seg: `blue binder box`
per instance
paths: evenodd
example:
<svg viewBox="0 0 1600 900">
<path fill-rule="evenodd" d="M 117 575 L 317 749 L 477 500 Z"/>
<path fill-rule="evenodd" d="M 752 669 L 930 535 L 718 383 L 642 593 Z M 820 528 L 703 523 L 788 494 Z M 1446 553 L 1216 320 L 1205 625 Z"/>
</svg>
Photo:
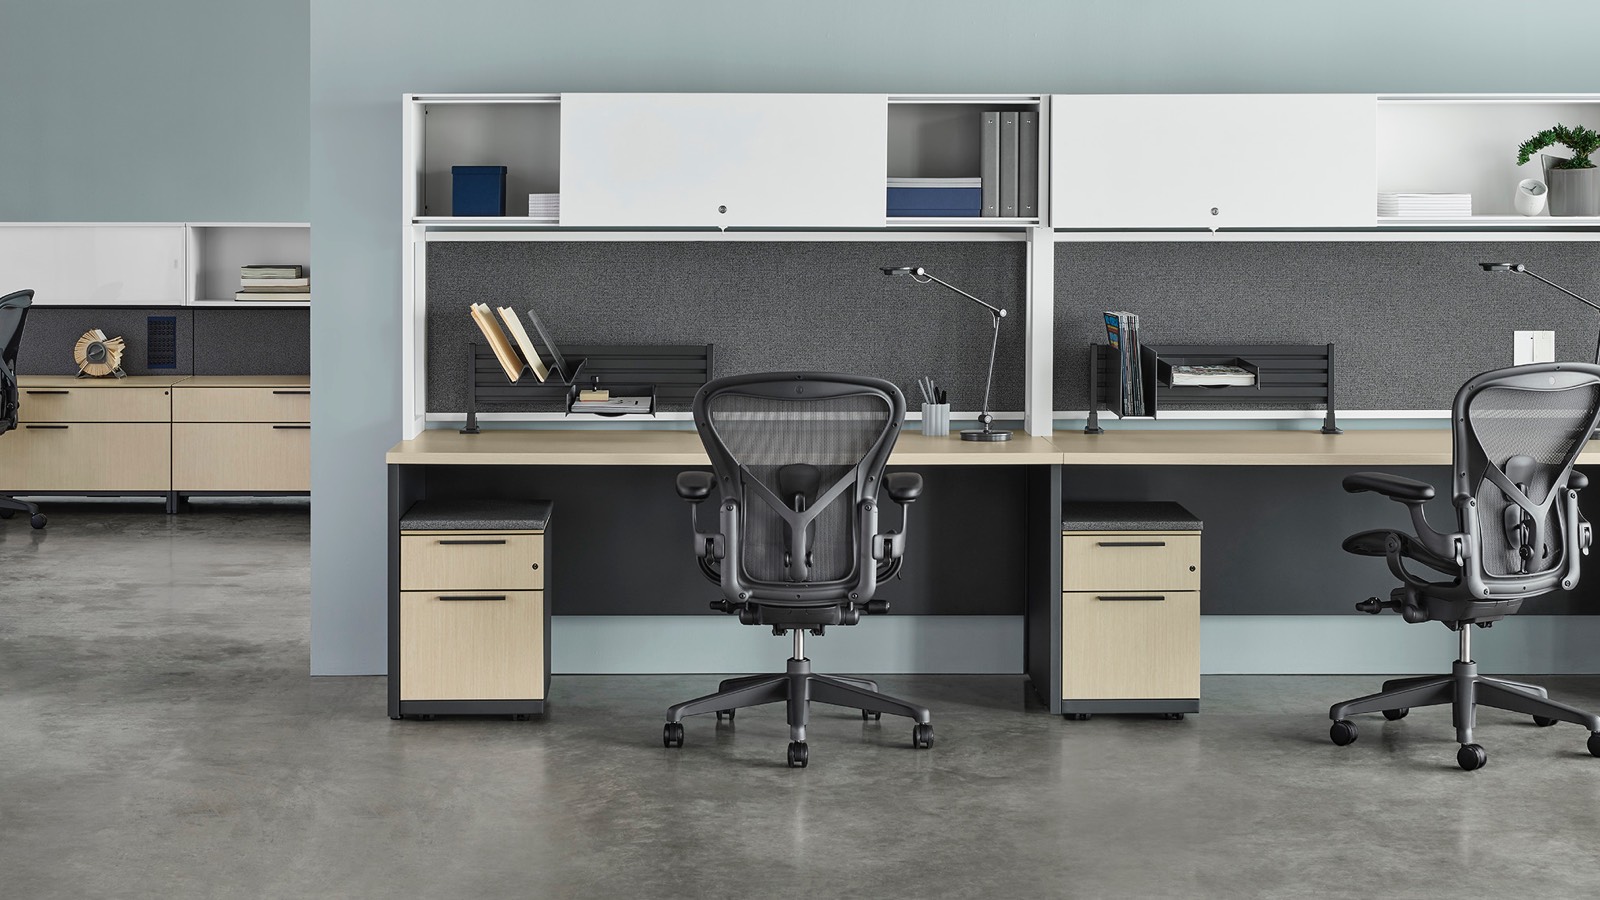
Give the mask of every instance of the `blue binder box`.
<svg viewBox="0 0 1600 900">
<path fill-rule="evenodd" d="M 452 166 L 452 216 L 505 216 L 507 166 Z"/>
</svg>

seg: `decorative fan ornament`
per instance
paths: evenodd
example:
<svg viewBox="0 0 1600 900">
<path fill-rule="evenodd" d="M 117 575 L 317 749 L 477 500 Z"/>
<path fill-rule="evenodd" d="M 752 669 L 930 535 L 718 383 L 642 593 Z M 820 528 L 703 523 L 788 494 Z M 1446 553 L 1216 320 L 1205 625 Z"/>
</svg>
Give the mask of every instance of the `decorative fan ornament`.
<svg viewBox="0 0 1600 900">
<path fill-rule="evenodd" d="M 111 375 L 121 378 L 126 376 L 120 365 L 125 345 L 122 337 L 109 338 L 98 328 L 84 333 L 77 341 L 74 350 L 74 360 L 79 369 L 79 376 L 100 377 Z"/>
</svg>

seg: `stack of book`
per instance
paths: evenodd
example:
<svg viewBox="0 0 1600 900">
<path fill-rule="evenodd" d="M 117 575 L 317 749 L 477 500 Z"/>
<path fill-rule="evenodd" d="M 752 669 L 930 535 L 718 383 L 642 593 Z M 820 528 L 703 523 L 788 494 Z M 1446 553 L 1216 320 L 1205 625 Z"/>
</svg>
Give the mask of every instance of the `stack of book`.
<svg viewBox="0 0 1600 900">
<path fill-rule="evenodd" d="M 987 111 L 980 113 L 980 170 L 982 186 L 982 217 L 1038 218 L 1039 135 L 1037 111 L 1012 112 Z"/>
<path fill-rule="evenodd" d="M 1379 217 L 1425 218 L 1468 217 L 1472 216 L 1472 195 L 1468 193 L 1418 193 L 1380 192 L 1377 196 L 1377 213 Z"/>
<path fill-rule="evenodd" d="M 1139 339 L 1139 316 L 1123 311 L 1108 311 L 1103 313 L 1109 344 L 1116 359 L 1119 376 L 1118 401 L 1114 408 L 1119 416 L 1147 416 L 1144 394 L 1144 382 Z"/>
<path fill-rule="evenodd" d="M 901 177 L 889 177 L 887 191 L 887 216 L 892 217 L 977 217 L 981 215 L 982 193 L 982 179 L 977 177 L 935 178 Z"/>
<path fill-rule="evenodd" d="M 240 289 L 235 295 L 235 301 L 268 302 L 310 302 L 309 278 L 305 274 L 304 267 L 299 265 L 244 265 L 240 271 Z"/>
<path fill-rule="evenodd" d="M 529 193 L 528 198 L 529 207 L 528 216 L 532 218 L 559 219 L 560 207 L 560 193 Z"/>
</svg>

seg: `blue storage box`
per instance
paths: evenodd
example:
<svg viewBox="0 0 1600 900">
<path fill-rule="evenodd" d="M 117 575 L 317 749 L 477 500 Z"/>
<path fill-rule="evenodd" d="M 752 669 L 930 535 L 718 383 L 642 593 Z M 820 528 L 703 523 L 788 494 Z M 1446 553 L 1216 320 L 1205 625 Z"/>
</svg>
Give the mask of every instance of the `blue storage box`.
<svg viewBox="0 0 1600 900">
<path fill-rule="evenodd" d="M 892 217 L 981 217 L 982 199 L 982 188 L 902 187 L 888 187 L 887 192 L 887 215 Z"/>
<path fill-rule="evenodd" d="M 507 166 L 452 166 L 452 216 L 505 216 Z"/>
</svg>

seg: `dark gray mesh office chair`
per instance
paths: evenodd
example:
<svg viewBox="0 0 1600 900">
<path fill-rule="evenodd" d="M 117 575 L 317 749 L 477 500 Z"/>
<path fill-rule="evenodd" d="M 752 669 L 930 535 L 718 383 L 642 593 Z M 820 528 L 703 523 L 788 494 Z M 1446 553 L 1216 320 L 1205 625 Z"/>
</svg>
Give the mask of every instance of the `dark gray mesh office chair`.
<svg viewBox="0 0 1600 900">
<path fill-rule="evenodd" d="M 24 323 L 33 298 L 33 290 L 22 290 L 0 297 L 0 434 L 15 429 L 18 423 L 20 404 L 17 370 L 17 360 Z M 0 496 L 0 519 L 9 519 L 17 512 L 28 512 L 32 527 L 37 529 L 45 527 L 47 519 L 34 504 L 8 497 Z"/>
<path fill-rule="evenodd" d="M 682 747 L 685 716 L 714 712 L 732 722 L 735 709 L 785 701 L 790 725 L 789 766 L 804 767 L 808 760 L 806 733 L 809 700 L 860 709 L 864 720 L 877 720 L 885 712 L 914 719 L 913 747 L 931 747 L 933 736 L 929 709 L 880 694 L 874 681 L 814 674 L 804 652 L 804 633 L 821 636 L 828 625 L 856 625 L 862 614 L 888 612 L 888 602 L 873 597 L 880 582 L 897 574 L 903 557 L 907 506 L 921 496 L 922 478 L 915 473 L 883 473 L 904 418 L 905 400 L 896 386 L 880 379 L 823 373 L 773 373 L 719 378 L 704 385 L 693 400 L 693 417 L 715 472 L 681 472 L 676 490 L 692 504 L 696 551 L 703 574 L 721 587 L 724 598 L 710 604 L 714 610 L 737 615 L 743 624 L 770 626 L 775 635 L 793 634 L 793 652 L 785 674 L 742 677 L 723 681 L 716 693 L 670 707 L 663 737 L 666 747 Z M 899 529 L 879 528 L 879 488 L 901 507 Z M 718 530 L 701 532 L 697 510 L 717 489 Z"/>
<path fill-rule="evenodd" d="M 1403 582 L 1386 602 L 1374 597 L 1356 605 L 1363 612 L 1399 611 L 1408 623 L 1439 621 L 1459 634 L 1459 656 L 1449 676 L 1398 679 L 1386 682 L 1381 692 L 1332 706 L 1331 740 L 1342 747 L 1357 739 L 1350 715 L 1381 711 L 1390 721 L 1402 718 L 1414 707 L 1451 704 L 1459 744 L 1458 764 L 1469 771 L 1485 765 L 1488 754 L 1472 740 L 1477 705 L 1529 714 L 1541 728 L 1563 720 L 1589 729 L 1588 751 L 1600 757 L 1600 717 L 1548 699 L 1542 687 L 1479 675 L 1471 654 L 1471 626 L 1486 628 L 1506 616 L 1516 614 L 1526 599 L 1578 585 L 1580 556 L 1589 553 L 1592 529 L 1579 513 L 1577 495 L 1589 478 L 1572 467 L 1600 419 L 1600 365 L 1551 363 L 1501 369 L 1476 376 L 1460 389 L 1453 404 L 1453 497 L 1458 530 L 1442 534 L 1428 525 L 1423 508 L 1435 490 L 1423 482 L 1383 473 L 1358 473 L 1343 479 L 1348 492 L 1373 491 L 1408 506 L 1416 534 L 1382 528 L 1353 535 L 1343 543 L 1348 552 L 1386 558 L 1390 571 Z M 1419 575 L 1407 563 L 1432 571 Z"/>
</svg>

